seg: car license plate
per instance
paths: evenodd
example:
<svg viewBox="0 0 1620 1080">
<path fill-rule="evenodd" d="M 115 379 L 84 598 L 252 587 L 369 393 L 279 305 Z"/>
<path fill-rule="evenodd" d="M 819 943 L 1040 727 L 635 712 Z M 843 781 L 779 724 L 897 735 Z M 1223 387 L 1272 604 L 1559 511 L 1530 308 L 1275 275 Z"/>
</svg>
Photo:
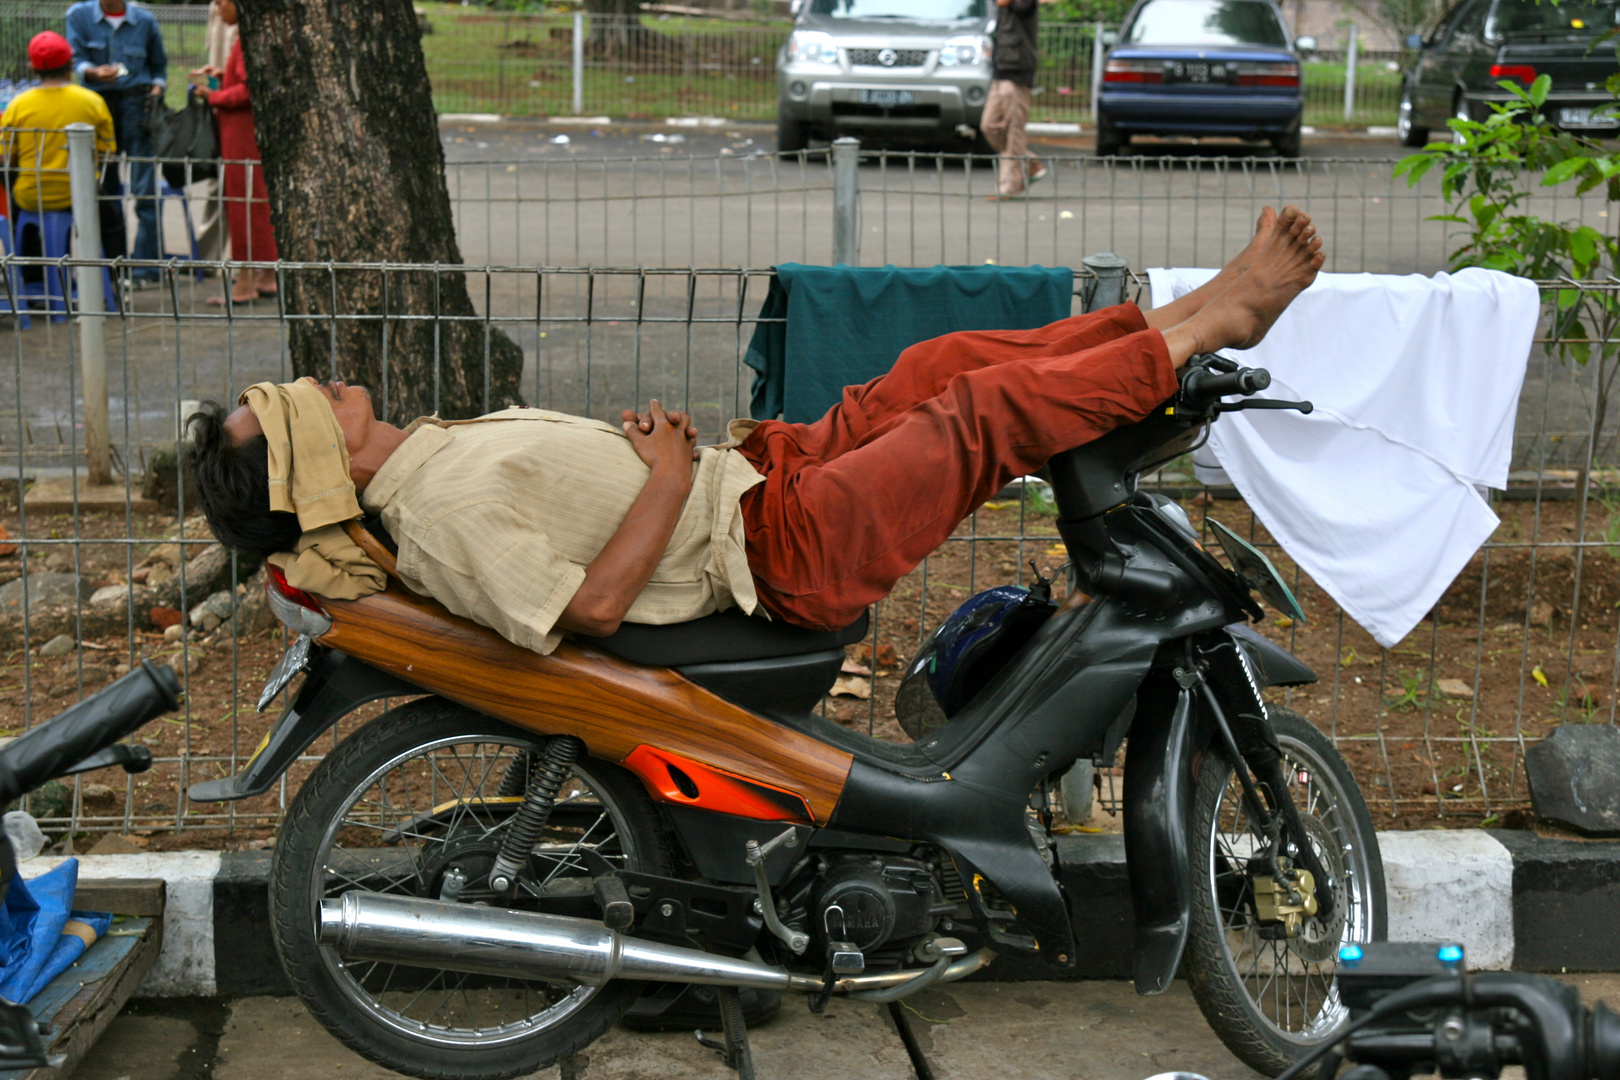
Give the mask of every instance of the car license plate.
<svg viewBox="0 0 1620 1080">
<path fill-rule="evenodd" d="M 858 93 L 858 103 L 874 105 L 885 108 L 911 105 L 915 103 L 915 95 L 913 91 L 902 90 L 862 89 Z"/>
<path fill-rule="evenodd" d="M 1166 64 L 1166 81 L 1196 84 L 1223 84 L 1229 81 L 1229 64 L 1204 61 L 1174 61 Z"/>
<path fill-rule="evenodd" d="M 257 711 L 263 712 L 279 692 L 298 674 L 306 669 L 313 641 L 308 635 L 300 635 L 291 646 L 271 672 L 258 701 Z"/>
<path fill-rule="evenodd" d="M 1617 122 L 1607 107 L 1566 107 L 1558 109 L 1558 124 L 1564 127 L 1613 127 Z"/>
</svg>

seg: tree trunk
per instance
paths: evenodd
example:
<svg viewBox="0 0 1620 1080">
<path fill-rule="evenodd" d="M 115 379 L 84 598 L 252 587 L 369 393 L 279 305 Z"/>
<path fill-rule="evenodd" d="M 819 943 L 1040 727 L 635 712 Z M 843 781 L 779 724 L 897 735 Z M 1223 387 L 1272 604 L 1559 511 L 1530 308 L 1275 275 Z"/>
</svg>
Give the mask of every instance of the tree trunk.
<svg viewBox="0 0 1620 1080">
<path fill-rule="evenodd" d="M 410 0 L 239 0 L 241 38 L 278 248 L 282 260 L 459 265 L 461 260 L 444 175 L 444 161 L 417 22 Z M 295 271 L 284 274 L 288 314 L 329 317 L 290 320 L 287 334 L 295 374 L 343 378 L 372 388 L 384 418 L 397 422 L 435 411 L 447 418 L 465 418 L 518 401 L 523 351 L 498 328 L 478 319 L 461 272 Z"/>
<path fill-rule="evenodd" d="M 641 25 L 640 18 L 640 0 L 583 0 L 583 5 L 589 15 L 587 49 L 591 55 L 600 58 L 634 58 L 647 40 L 657 36 Z"/>
</svg>

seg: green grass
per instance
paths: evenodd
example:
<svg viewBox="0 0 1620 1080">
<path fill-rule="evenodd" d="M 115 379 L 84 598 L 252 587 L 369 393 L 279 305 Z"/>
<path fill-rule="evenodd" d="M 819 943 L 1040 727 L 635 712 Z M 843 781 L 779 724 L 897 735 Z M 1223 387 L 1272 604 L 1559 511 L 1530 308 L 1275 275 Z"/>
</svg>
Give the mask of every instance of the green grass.
<svg viewBox="0 0 1620 1080">
<path fill-rule="evenodd" d="M 1392 125 L 1395 121 L 1401 82 L 1401 73 L 1389 71 L 1383 62 L 1357 64 L 1356 102 L 1349 124 Z M 1343 97 L 1346 64 L 1308 61 L 1304 66 L 1306 89 L 1306 106 L 1304 122 L 1308 125 L 1344 124 Z"/>
<path fill-rule="evenodd" d="M 607 57 L 586 54 L 584 113 L 625 119 L 709 114 L 756 121 L 773 121 L 776 109 L 775 54 L 789 30 L 787 23 L 744 20 L 727 22 L 647 15 L 641 22 L 647 35 L 625 54 Z M 495 113 L 511 116 L 560 116 L 572 113 L 572 16 L 516 15 L 445 3 L 423 2 L 432 30 L 422 41 L 436 106 L 443 113 Z M 1090 46 L 1080 27 L 1043 27 L 1043 60 L 1030 118 L 1037 121 L 1081 121 L 1089 118 Z M 1358 103 L 1352 123 L 1393 124 L 1401 77 L 1379 63 L 1358 64 Z M 1307 124 L 1342 124 L 1343 63 L 1306 63 Z"/>
</svg>

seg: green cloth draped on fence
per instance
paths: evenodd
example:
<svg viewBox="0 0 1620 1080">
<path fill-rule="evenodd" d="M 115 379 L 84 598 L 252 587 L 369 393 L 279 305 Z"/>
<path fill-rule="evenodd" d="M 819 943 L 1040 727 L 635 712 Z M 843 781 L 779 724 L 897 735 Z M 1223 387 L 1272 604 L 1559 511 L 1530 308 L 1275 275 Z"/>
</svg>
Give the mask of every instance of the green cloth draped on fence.
<svg viewBox="0 0 1620 1080">
<path fill-rule="evenodd" d="M 1035 329 L 1071 315 L 1074 281 L 1070 268 L 979 266 L 937 266 L 930 268 L 812 266 L 789 263 L 778 265 L 759 317 L 778 321 L 758 323 L 744 360 L 756 372 L 752 386 L 751 415 L 758 420 L 780 416 L 789 422 L 812 422 L 841 400 L 844 386 L 864 383 L 887 372 L 901 351 L 913 344 L 956 331 Z"/>
</svg>

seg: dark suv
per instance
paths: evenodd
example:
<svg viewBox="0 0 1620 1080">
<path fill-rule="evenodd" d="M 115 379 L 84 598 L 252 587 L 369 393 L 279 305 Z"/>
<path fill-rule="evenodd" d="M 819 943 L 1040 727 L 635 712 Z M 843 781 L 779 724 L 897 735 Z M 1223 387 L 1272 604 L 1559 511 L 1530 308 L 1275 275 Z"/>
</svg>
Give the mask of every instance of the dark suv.
<svg viewBox="0 0 1620 1080">
<path fill-rule="evenodd" d="M 1447 11 L 1427 37 L 1413 35 L 1407 46 L 1421 50 L 1404 79 L 1396 133 L 1405 146 L 1423 146 L 1431 129 L 1443 130 L 1450 117 L 1483 120 L 1490 114 L 1489 102 L 1507 102 L 1513 97 L 1498 84 L 1509 79 L 1528 87 L 1540 73 L 1551 77 L 1551 90 L 1541 111 L 1551 123 L 1572 131 L 1610 137 L 1620 130 L 1620 119 L 1603 107 L 1615 103 L 1605 89 L 1605 80 L 1618 70 L 1612 41 L 1599 42 L 1598 37 L 1620 25 L 1620 1 L 1559 3 L 1546 0 L 1462 0 Z"/>
</svg>

